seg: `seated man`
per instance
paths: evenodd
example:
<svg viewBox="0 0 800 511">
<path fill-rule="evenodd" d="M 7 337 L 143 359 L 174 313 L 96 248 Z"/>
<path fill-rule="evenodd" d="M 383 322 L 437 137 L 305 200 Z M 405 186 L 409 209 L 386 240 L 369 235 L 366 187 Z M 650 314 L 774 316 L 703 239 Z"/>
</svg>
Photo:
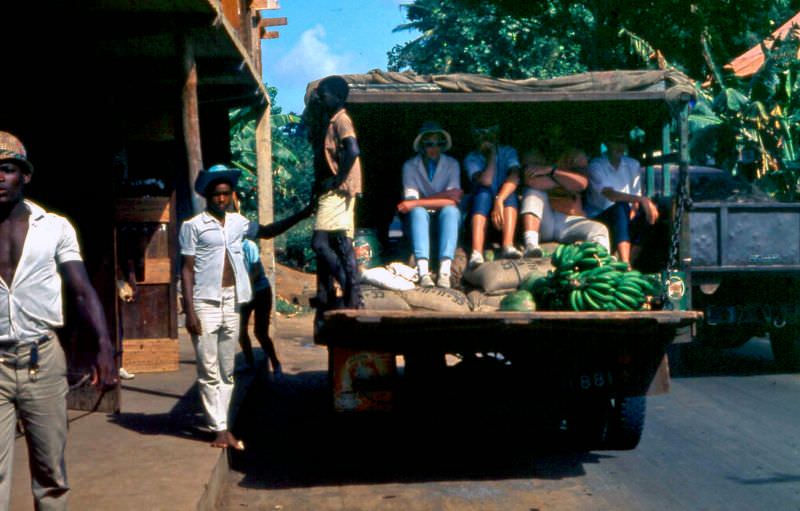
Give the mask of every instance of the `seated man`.
<svg viewBox="0 0 800 511">
<path fill-rule="evenodd" d="M 522 253 L 514 247 L 514 241 L 519 205 L 516 189 L 519 183 L 519 163 L 516 149 L 498 144 L 499 125 L 486 128 L 472 128 L 477 149 L 469 153 L 465 159 L 464 165 L 467 175 L 474 186 L 471 211 L 471 220 L 472 250 L 468 264 L 471 269 L 484 262 L 483 251 L 487 227 L 487 217 L 491 215 L 492 225 L 502 233 L 502 251 L 500 257 L 516 259 L 522 257 Z"/>
<path fill-rule="evenodd" d="M 438 223 L 438 246 L 439 270 L 436 286 L 450 288 L 451 265 L 457 244 L 460 215 L 458 204 L 463 194 L 460 184 L 460 167 L 458 161 L 442 152 L 451 149 L 452 143 L 451 135 L 435 122 L 429 121 L 424 123 L 413 143 L 413 148 L 417 155 L 406 161 L 402 170 L 404 200 L 397 207 L 398 211 L 408 215 L 412 242 L 421 287 L 435 287 L 429 270 L 431 226 L 432 216 Z"/>
<path fill-rule="evenodd" d="M 655 224 L 659 215 L 656 205 L 648 198 L 642 195 L 641 178 L 641 168 L 638 161 L 625 155 L 627 144 L 625 136 L 616 136 L 606 141 L 607 151 L 606 155 L 592 160 L 589 166 L 589 175 L 590 183 L 587 204 L 587 213 L 608 226 L 619 260 L 630 263 L 632 259 L 632 243 L 638 246 L 642 232 L 645 228 L 644 221 L 651 225 Z"/>
<path fill-rule="evenodd" d="M 554 241 L 561 243 L 572 243 L 578 241 L 595 241 L 609 250 L 609 235 L 606 227 L 602 223 L 587 219 L 582 207 L 581 192 L 588 187 L 587 169 L 588 158 L 584 151 L 577 149 L 569 149 L 562 154 L 556 165 L 550 166 L 537 150 L 528 151 L 523 158 L 524 181 L 526 185 L 523 194 L 521 213 L 524 229 L 525 257 L 540 257 L 544 254 L 539 246 L 539 242 Z"/>
</svg>

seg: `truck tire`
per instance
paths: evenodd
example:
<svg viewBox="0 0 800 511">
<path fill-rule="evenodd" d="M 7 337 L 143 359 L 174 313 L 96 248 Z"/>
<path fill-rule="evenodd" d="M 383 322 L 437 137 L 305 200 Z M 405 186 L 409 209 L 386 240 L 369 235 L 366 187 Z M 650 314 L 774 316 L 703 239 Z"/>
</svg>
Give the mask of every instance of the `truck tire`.
<svg viewBox="0 0 800 511">
<path fill-rule="evenodd" d="M 788 371 L 795 372 L 800 371 L 800 333 L 797 327 L 786 327 L 778 329 L 774 329 L 770 331 L 770 343 L 773 355 L 777 365 L 781 368 Z"/>
<path fill-rule="evenodd" d="M 605 448 L 615 450 L 633 450 L 640 441 L 644 426 L 646 411 L 646 397 L 642 396 L 618 398 L 612 400 L 605 440 Z"/>
</svg>

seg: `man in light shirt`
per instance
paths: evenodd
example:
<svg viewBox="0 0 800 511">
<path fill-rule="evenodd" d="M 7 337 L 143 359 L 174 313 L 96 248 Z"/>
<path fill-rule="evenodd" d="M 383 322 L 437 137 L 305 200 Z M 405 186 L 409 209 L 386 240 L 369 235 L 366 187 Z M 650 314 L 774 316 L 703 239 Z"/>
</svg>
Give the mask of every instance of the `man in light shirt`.
<svg viewBox="0 0 800 511">
<path fill-rule="evenodd" d="M 463 195 L 460 184 L 460 167 L 458 161 L 443 153 L 452 147 L 451 135 L 435 122 L 429 121 L 424 123 L 413 143 L 413 148 L 417 154 L 403 164 L 402 174 L 404 200 L 397 205 L 398 212 L 408 215 L 412 243 L 421 287 L 451 287 L 451 264 L 456 249 L 461 214 L 458 205 Z M 436 221 L 438 226 L 438 251 L 439 271 L 435 285 L 429 267 L 431 232 L 431 221 Z"/>
<path fill-rule="evenodd" d="M 89 280 L 82 258 L 75 230 L 66 218 L 48 212 L 33 202 L 24 199 L 24 188 L 32 178 L 33 170 L 22 142 L 9 133 L 0 132 L 0 509 L 9 509 L 15 426 L 19 417 L 25 428 L 30 458 L 31 483 L 36 509 L 67 510 L 68 487 L 64 456 L 67 434 L 66 396 L 68 391 L 66 358 L 54 331 L 63 325 L 62 280 L 70 298 L 75 300 L 79 313 L 97 341 L 92 380 L 101 391 L 118 383 L 114 351 L 102 305 Z"/>
<path fill-rule="evenodd" d="M 612 245 L 616 250 L 621 261 L 630 263 L 637 250 L 631 248 L 639 245 L 641 235 L 647 224 L 652 225 L 658 220 L 659 214 L 658 209 L 654 202 L 642 194 L 642 171 L 638 161 L 625 155 L 627 148 L 626 136 L 615 136 L 606 141 L 607 155 L 591 160 L 589 167 L 589 176 L 590 180 L 586 214 L 606 224 L 610 232 Z"/>
<path fill-rule="evenodd" d="M 198 381 L 202 403 L 210 428 L 216 434 L 211 446 L 223 448 L 231 447 L 242 451 L 244 444 L 230 432 L 228 413 L 233 390 L 234 357 L 240 331 L 240 307 L 251 300 L 252 292 L 249 274 L 245 264 L 243 242 L 245 238 L 270 238 L 280 234 L 311 214 L 311 206 L 290 217 L 266 226 L 260 226 L 238 213 L 230 211 L 235 187 L 241 171 L 220 164 L 199 173 L 194 190 L 206 198 L 206 210 L 182 223 L 179 237 L 182 259 L 182 288 L 187 331 L 191 334 L 196 353 Z"/>
</svg>

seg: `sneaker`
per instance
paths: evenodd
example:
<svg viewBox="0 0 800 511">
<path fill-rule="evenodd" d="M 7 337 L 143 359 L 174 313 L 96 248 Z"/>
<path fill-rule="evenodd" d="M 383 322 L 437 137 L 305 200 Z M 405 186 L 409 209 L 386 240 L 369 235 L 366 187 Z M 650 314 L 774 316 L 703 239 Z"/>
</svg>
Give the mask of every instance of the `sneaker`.
<svg viewBox="0 0 800 511">
<path fill-rule="evenodd" d="M 127 372 L 123 367 L 120 367 L 119 372 L 119 378 L 122 380 L 130 380 L 135 378 L 135 374 Z"/>
<path fill-rule="evenodd" d="M 430 273 L 427 273 L 421 277 L 419 283 L 420 287 L 426 288 L 430 288 L 435 287 L 435 284 L 432 278 Z"/>
<path fill-rule="evenodd" d="M 444 288 L 451 288 L 451 278 L 450 274 L 439 274 L 436 284 L 437 284 L 437 287 Z"/>
<path fill-rule="evenodd" d="M 484 258 L 481 253 L 477 251 L 473 251 L 469 259 L 468 264 L 468 269 L 474 269 L 484 263 Z"/>
<path fill-rule="evenodd" d="M 501 258 L 506 259 L 518 259 L 522 258 L 523 254 L 519 250 L 513 246 L 503 247 L 501 254 Z"/>
<path fill-rule="evenodd" d="M 539 258 L 543 257 L 544 253 L 542 249 L 539 245 L 526 245 L 524 256 L 526 258 Z"/>
</svg>

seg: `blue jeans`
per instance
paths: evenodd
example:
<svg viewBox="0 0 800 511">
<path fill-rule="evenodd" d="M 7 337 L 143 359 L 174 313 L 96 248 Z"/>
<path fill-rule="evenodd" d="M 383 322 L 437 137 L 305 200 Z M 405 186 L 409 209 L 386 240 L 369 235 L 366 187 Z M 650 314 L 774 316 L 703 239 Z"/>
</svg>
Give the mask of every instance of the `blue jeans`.
<svg viewBox="0 0 800 511">
<path fill-rule="evenodd" d="M 488 217 L 494 205 L 494 198 L 498 192 L 489 187 L 483 186 L 477 186 L 474 192 L 472 200 L 471 215 L 477 214 Z M 503 204 L 507 207 L 512 207 L 519 210 L 519 200 L 516 191 L 506 198 Z"/>
<path fill-rule="evenodd" d="M 616 245 L 621 242 L 630 242 L 637 245 L 641 244 L 641 236 L 644 229 L 646 221 L 643 214 L 640 209 L 632 220 L 630 218 L 631 204 L 626 202 L 617 202 L 595 217 L 595 220 L 600 221 L 608 227 L 611 239 L 612 245 Z"/>
<path fill-rule="evenodd" d="M 453 260 L 458 238 L 458 232 L 461 216 L 459 208 L 455 206 L 447 206 L 438 210 L 431 212 L 422 207 L 415 207 L 409 212 L 408 216 L 415 259 L 430 259 L 431 217 L 436 217 L 438 221 L 439 261 L 446 259 Z"/>
</svg>

